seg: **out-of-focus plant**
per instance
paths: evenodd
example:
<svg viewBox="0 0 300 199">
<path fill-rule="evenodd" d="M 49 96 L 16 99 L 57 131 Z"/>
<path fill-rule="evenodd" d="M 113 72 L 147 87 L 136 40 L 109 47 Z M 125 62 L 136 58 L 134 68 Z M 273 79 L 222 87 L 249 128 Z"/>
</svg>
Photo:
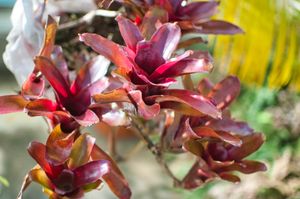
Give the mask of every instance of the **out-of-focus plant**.
<svg viewBox="0 0 300 199">
<path fill-rule="evenodd" d="M 8 187 L 10 186 L 8 185 L 10 185 L 8 180 L 2 176 L 0 176 L 0 182 L 3 186 Z"/>
<path fill-rule="evenodd" d="M 114 128 L 114 126 L 124 126 L 131 127 L 147 145 L 157 161 L 174 182 L 175 186 L 187 189 L 194 189 L 211 180 L 219 178 L 237 183 L 240 179 L 232 172 L 237 171 L 247 174 L 259 171 L 265 171 L 266 167 L 262 162 L 244 159 L 257 150 L 264 142 L 263 136 L 257 133 L 244 122 L 237 121 L 231 117 L 228 107 L 240 93 L 240 83 L 236 77 L 231 76 L 214 85 L 207 79 L 203 79 L 196 85 L 191 79 L 191 74 L 208 73 L 212 68 L 212 59 L 208 52 L 185 50 L 195 41 L 203 43 L 201 38 L 187 40 L 182 42 L 182 34 L 190 33 L 215 34 L 233 34 L 242 33 L 241 29 L 230 23 L 218 20 L 210 20 L 216 11 L 218 5 L 217 1 L 193 2 L 168 0 L 140 1 L 117 1 L 120 14 L 116 19 L 124 45 L 119 44 L 95 33 L 82 33 L 74 42 L 78 45 L 87 45 L 99 54 L 87 49 L 77 52 L 78 57 L 68 56 L 68 58 L 85 64 L 77 70 L 69 65 L 70 60 L 65 60 L 63 48 L 56 45 L 56 35 L 88 22 L 85 15 L 79 20 L 64 22 L 62 30 L 53 18 L 49 15 L 45 28 L 44 41 L 35 58 L 33 68 L 22 85 L 21 91 L 14 95 L 0 96 L 0 114 L 25 111 L 29 116 L 43 116 L 49 125 L 49 134 L 46 144 L 31 142 L 28 148 L 28 152 L 38 164 L 26 176 L 18 198 L 22 198 L 23 193 L 32 181 L 42 185 L 44 191 L 51 199 L 76 198 L 83 198 L 85 192 L 98 188 L 104 181 L 118 198 L 127 199 L 131 197 L 131 190 L 124 176 L 113 159 L 95 144 L 95 138 L 81 131 L 85 128 L 101 121 Z M 171 171 L 165 157 L 168 152 L 174 155 L 184 153 L 197 159 L 184 178 L 180 179 Z M 177 82 L 182 77 L 184 88 L 169 88 Z M 109 6 L 112 1 L 98 1 L 99 5 Z M 105 76 L 110 60 L 113 64 L 109 73 Z M 17 55 L 9 58 L 23 59 Z M 151 136 L 156 134 L 156 140 Z M 47 9 L 48 4 L 43 4 Z"/>
<path fill-rule="evenodd" d="M 7 38 L 8 44 L 3 55 L 4 62 L 10 71 L 14 74 L 20 86 L 23 83 L 34 67 L 33 57 L 37 55 L 43 42 L 44 23 L 46 22 L 48 14 L 52 15 L 56 15 L 59 13 L 84 13 L 97 9 L 96 2 L 89 0 L 85 1 L 85 4 L 82 4 L 82 0 L 71 1 L 67 0 L 60 1 L 52 0 L 47 1 L 47 6 L 45 6 L 45 0 L 17 0 L 13 9 L 11 18 L 12 28 Z M 21 59 L 14 59 L 15 55 L 24 57 Z M 19 66 L 23 64 L 23 68 Z"/>
<path fill-rule="evenodd" d="M 274 126 L 278 128 L 283 128 L 287 129 L 290 134 L 289 138 L 293 139 L 298 138 L 300 134 L 300 123 L 299 119 L 300 115 L 300 108 L 299 97 L 288 91 L 280 91 L 277 96 L 278 104 L 279 105 L 270 108 L 270 112 L 272 113 L 274 121 Z"/>
<path fill-rule="evenodd" d="M 293 156 L 290 150 L 285 150 L 280 157 L 276 158 L 270 169 L 270 173 L 266 174 L 258 173 L 244 180 L 238 186 L 224 185 L 222 182 L 214 187 L 208 192 L 207 197 L 213 199 L 220 199 L 225 197 L 228 198 L 237 199 L 247 195 L 248 198 L 255 199 L 275 199 L 294 199 L 299 198 L 299 189 L 300 185 L 299 176 L 299 156 Z"/>
<path fill-rule="evenodd" d="M 213 51 L 219 71 L 236 75 L 240 78 L 242 82 L 257 85 L 263 85 L 277 89 L 288 86 L 292 90 L 300 91 L 300 79 L 299 35 L 299 0 L 293 0 L 275 1 L 269 0 L 263 1 L 255 0 L 251 1 L 243 0 L 235 0 L 231 1 L 221 1 L 220 7 L 222 8 L 218 16 L 229 21 L 237 23 L 248 33 L 231 38 L 222 36 L 218 37 L 212 37 Z"/>
</svg>

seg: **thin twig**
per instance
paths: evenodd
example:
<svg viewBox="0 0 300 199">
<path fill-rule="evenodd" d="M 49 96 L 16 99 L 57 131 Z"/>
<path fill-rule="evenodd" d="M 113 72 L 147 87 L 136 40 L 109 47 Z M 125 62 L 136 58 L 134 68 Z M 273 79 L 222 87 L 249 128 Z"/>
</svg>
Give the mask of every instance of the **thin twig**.
<svg viewBox="0 0 300 199">
<path fill-rule="evenodd" d="M 90 24 L 96 16 L 110 17 L 113 18 L 117 16 L 118 14 L 118 12 L 116 11 L 105 10 L 101 9 L 96 9 L 98 10 L 93 10 L 89 12 L 83 16 L 76 20 L 71 21 L 60 25 L 58 29 L 59 30 L 63 30 L 72 28 L 85 24 Z"/>
<path fill-rule="evenodd" d="M 117 154 L 116 147 L 116 133 L 114 128 L 111 129 L 113 130 L 109 133 L 108 138 L 108 144 L 109 154 L 114 158 L 115 158 Z"/>
<path fill-rule="evenodd" d="M 108 148 L 110 156 L 117 162 L 120 162 L 124 160 L 124 158 L 120 155 L 119 154 L 117 151 L 117 132 L 115 128 L 112 128 L 112 131 L 109 133 L 108 138 Z"/>
<path fill-rule="evenodd" d="M 171 177 L 174 183 L 175 188 L 176 187 L 178 187 L 181 185 L 181 181 L 174 175 L 165 161 L 163 157 L 163 154 L 158 146 L 153 143 L 152 141 L 149 137 L 147 131 L 145 131 L 146 129 L 140 121 L 137 120 L 139 119 L 133 119 L 132 124 L 136 129 L 139 134 L 143 139 L 146 143 L 148 148 L 152 153 L 155 157 L 157 162 L 161 165 L 169 177 Z"/>
</svg>

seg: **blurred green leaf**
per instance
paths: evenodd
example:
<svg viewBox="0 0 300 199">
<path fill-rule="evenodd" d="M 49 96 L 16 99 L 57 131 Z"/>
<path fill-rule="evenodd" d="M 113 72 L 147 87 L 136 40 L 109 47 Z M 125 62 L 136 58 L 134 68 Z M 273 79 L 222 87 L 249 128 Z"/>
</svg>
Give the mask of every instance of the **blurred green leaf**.
<svg viewBox="0 0 300 199">
<path fill-rule="evenodd" d="M 0 177 L 0 183 L 6 187 L 10 187 L 8 186 L 10 185 L 7 179 L 1 176 Z"/>
</svg>

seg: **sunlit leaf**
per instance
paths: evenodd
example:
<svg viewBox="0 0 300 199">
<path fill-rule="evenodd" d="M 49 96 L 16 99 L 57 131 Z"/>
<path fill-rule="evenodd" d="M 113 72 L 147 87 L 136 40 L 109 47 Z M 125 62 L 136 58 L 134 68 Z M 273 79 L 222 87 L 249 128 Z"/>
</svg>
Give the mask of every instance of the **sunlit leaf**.
<svg viewBox="0 0 300 199">
<path fill-rule="evenodd" d="M 0 96 L 0 114 L 3 114 L 17 112 L 22 112 L 29 101 L 28 101 L 23 97 L 20 95 L 9 95 L 5 96 Z"/>
<path fill-rule="evenodd" d="M 94 146 L 95 140 L 96 139 L 87 134 L 83 134 L 77 138 L 72 147 L 72 150 L 69 158 L 68 167 L 72 169 L 76 168 L 83 165 L 87 163 L 91 155 L 92 150 Z"/>
</svg>

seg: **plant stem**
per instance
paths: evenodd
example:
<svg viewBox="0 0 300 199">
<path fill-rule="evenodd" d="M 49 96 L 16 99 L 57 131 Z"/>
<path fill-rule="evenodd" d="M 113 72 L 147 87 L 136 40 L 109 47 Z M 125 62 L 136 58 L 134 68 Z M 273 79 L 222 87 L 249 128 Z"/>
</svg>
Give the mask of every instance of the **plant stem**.
<svg viewBox="0 0 300 199">
<path fill-rule="evenodd" d="M 112 11 L 108 10 L 98 9 L 99 10 L 94 10 L 89 12 L 80 18 L 73 21 L 68 22 L 60 25 L 58 29 L 61 30 L 69 29 L 72 28 L 85 24 L 90 24 L 92 21 L 96 16 L 100 16 L 114 18 L 118 15 L 118 12 L 116 11 Z"/>
<path fill-rule="evenodd" d="M 176 177 L 170 169 L 166 162 L 165 162 L 162 151 L 160 149 L 157 145 L 153 143 L 151 139 L 149 138 L 147 128 L 137 119 L 133 119 L 132 123 L 133 127 L 137 130 L 138 133 L 146 143 L 148 148 L 155 157 L 156 161 L 160 164 L 165 171 L 168 176 L 172 179 L 175 187 L 179 187 L 181 185 L 181 181 Z"/>
</svg>

